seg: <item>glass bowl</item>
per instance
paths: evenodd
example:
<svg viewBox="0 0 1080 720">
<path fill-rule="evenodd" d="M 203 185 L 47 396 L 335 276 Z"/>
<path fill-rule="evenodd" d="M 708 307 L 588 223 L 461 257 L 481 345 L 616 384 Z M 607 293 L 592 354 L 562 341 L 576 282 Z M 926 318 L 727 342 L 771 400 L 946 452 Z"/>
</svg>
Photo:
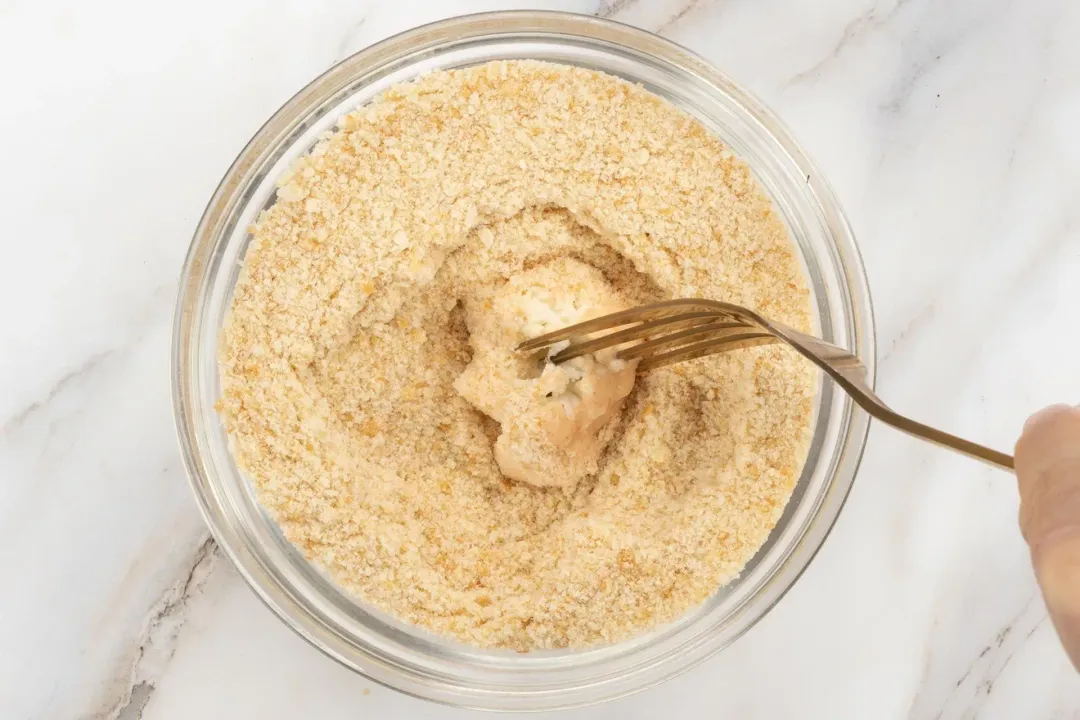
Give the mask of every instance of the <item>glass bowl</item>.
<svg viewBox="0 0 1080 720">
<path fill-rule="evenodd" d="M 368 101 L 390 85 L 433 70 L 467 66 L 492 60 L 529 58 L 592 68 L 636 82 L 696 116 L 748 163 L 787 224 L 811 281 L 816 329 L 824 339 L 855 351 L 874 374 L 875 349 L 872 314 L 866 279 L 851 230 L 831 189 L 786 129 L 757 99 L 694 54 L 653 34 L 606 20 L 552 12 L 501 12 L 453 18 L 405 32 L 359 52 L 326 72 L 293 97 L 259 130 L 227 172 L 200 221 L 182 271 L 173 338 L 173 392 L 176 423 L 186 465 L 198 502 L 217 542 L 263 601 L 289 626 L 329 656 L 371 679 L 411 695 L 458 706 L 508 710 L 552 709 L 599 702 L 649 687 L 688 669 L 733 642 L 765 614 L 795 582 L 827 536 L 852 485 L 867 434 L 868 418 L 830 384 L 821 385 L 814 438 L 805 468 L 779 524 L 739 578 L 675 622 L 625 642 L 587 650 L 520 653 L 466 647 L 398 621 L 343 594 L 289 544 L 257 503 L 252 488 L 233 463 L 227 438 L 213 406 L 220 394 L 216 359 L 218 335 L 249 239 L 246 227 L 274 198 L 274 179 L 344 113 Z"/>
</svg>

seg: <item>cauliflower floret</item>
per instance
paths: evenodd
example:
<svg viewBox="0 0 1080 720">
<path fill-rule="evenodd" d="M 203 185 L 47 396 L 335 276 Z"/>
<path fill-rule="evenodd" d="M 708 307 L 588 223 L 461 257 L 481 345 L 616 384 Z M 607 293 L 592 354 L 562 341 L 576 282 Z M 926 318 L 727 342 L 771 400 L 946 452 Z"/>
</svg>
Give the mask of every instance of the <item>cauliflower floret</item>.
<svg viewBox="0 0 1080 720">
<path fill-rule="evenodd" d="M 521 341 L 598 316 L 626 308 L 599 270 L 579 261 L 562 258 L 517 274 L 485 296 L 471 299 L 465 307 L 474 353 L 472 360 L 455 382 L 455 390 L 471 404 L 501 424 L 501 432 L 495 443 L 494 456 L 504 476 L 539 486 L 573 487 L 582 477 L 597 472 L 598 461 L 613 433 L 613 422 L 634 384 L 636 362 L 619 361 L 613 348 L 555 365 L 549 359 L 559 347 L 540 358 L 522 358 L 513 350 Z"/>
</svg>

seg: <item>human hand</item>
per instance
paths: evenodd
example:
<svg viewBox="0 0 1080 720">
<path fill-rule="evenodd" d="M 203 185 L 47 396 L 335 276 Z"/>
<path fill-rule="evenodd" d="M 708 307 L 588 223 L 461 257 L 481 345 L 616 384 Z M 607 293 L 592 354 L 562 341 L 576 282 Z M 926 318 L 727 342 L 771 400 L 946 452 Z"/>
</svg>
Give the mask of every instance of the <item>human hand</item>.
<svg viewBox="0 0 1080 720">
<path fill-rule="evenodd" d="M 1015 451 L 1015 466 L 1021 500 L 1020 515 L 1021 531 L 1031 550 L 1032 562 L 1053 624 L 1074 666 L 1080 670 L 1080 408 L 1058 405 L 1044 410 L 1029 418 Z"/>
</svg>

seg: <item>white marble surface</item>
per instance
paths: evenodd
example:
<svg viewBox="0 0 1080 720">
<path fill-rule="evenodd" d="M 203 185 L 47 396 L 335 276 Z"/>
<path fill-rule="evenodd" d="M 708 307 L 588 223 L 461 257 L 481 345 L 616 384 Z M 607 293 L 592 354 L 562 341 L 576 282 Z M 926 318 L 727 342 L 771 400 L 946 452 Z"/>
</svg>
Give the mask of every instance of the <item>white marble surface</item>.
<svg viewBox="0 0 1080 720">
<path fill-rule="evenodd" d="M 343 56 L 410 25 L 464 12 L 525 5 L 504 1 L 189 0 L 164 4 L 136 0 L 0 0 L 0 135 L 5 163 L 0 185 L 0 718 L 460 718 L 475 716 L 399 696 L 335 665 L 295 636 L 266 611 L 212 546 L 190 496 L 174 438 L 169 397 L 169 333 L 177 273 L 197 219 L 223 171 L 259 124 L 298 88 Z M 1080 399 L 1077 310 L 1080 299 L 1080 3 L 1068 0 L 551 0 L 541 6 L 605 15 L 663 33 L 701 53 L 763 97 L 790 124 L 836 186 L 865 251 L 880 333 L 880 390 L 898 409 L 1003 448 L 1011 446 L 1027 413 L 1051 401 Z M 861 475 L 838 526 L 803 579 L 768 617 L 726 652 L 675 681 L 629 699 L 566 714 L 570 718 L 993 718 L 1044 720 L 1080 717 L 1080 684 L 1047 624 L 1016 525 L 1016 494 L 1012 478 L 875 426 Z"/>
</svg>

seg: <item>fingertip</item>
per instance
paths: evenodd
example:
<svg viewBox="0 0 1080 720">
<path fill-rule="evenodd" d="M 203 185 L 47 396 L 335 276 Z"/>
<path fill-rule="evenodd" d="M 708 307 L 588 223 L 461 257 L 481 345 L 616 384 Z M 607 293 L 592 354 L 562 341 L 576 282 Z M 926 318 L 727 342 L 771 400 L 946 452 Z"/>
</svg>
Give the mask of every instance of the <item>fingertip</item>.
<svg viewBox="0 0 1080 720">
<path fill-rule="evenodd" d="M 1080 414 L 1080 406 L 1076 406 L 1060 403 L 1046 407 L 1030 416 L 1023 427 L 1023 432 L 1027 433 L 1046 423 L 1054 422 L 1064 417 Z"/>
<path fill-rule="evenodd" d="M 1080 458 L 1080 408 L 1060 404 L 1048 407 L 1034 414 L 1025 424 L 1023 433 L 1017 442 L 1015 450 L 1017 474 L 1022 481 L 1024 475 L 1032 475 L 1067 458 Z"/>
</svg>

